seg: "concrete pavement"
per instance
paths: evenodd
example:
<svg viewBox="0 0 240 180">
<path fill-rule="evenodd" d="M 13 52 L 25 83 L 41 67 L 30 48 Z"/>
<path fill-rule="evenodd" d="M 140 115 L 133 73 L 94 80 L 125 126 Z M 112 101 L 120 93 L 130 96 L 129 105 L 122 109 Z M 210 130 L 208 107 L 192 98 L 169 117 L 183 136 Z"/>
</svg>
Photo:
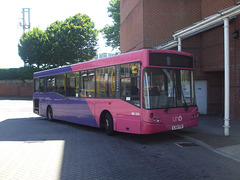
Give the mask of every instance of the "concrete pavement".
<svg viewBox="0 0 240 180">
<path fill-rule="evenodd" d="M 150 135 L 136 135 L 120 133 L 112 137 L 106 136 L 104 131 L 100 129 L 71 124 L 57 121 L 53 122 L 47 121 L 40 117 L 32 113 L 32 101 L 20 100 L 1 100 L 0 106 L 0 180 L 35 179 L 63 180 L 76 179 L 227 179 L 234 179 L 239 180 L 240 174 L 239 170 L 240 164 L 236 155 L 239 151 L 239 128 L 240 121 L 231 121 L 230 137 L 223 137 L 223 121 L 221 117 L 205 116 L 199 117 L 199 126 L 195 128 L 185 129 L 181 131 L 173 131 L 179 135 L 203 146 L 195 146 L 188 148 L 182 148 L 175 145 L 186 140 L 176 136 L 170 132 L 161 133 Z M 219 154 L 223 155 L 229 158 L 218 155 Z"/>
<path fill-rule="evenodd" d="M 225 156 L 234 160 L 240 162 L 240 121 L 238 120 L 230 120 L 230 136 L 224 136 L 224 132 L 223 123 L 224 125 L 223 117 L 219 116 L 205 116 L 203 115 L 199 117 L 199 122 L 198 127 L 196 127 L 179 131 L 176 131 L 173 133 L 195 143 L 200 145 L 215 152 Z"/>
</svg>

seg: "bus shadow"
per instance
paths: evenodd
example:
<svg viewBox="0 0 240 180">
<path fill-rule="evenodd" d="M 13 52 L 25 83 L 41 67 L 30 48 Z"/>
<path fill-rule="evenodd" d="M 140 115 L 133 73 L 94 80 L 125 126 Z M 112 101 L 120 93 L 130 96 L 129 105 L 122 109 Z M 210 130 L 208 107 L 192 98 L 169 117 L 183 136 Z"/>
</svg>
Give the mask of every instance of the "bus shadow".
<svg viewBox="0 0 240 180">
<path fill-rule="evenodd" d="M 116 137 L 123 140 L 128 141 L 130 141 L 141 144 L 151 145 L 165 143 L 169 141 L 171 141 L 179 139 L 178 137 L 174 135 L 170 132 L 162 132 L 160 133 L 150 134 L 142 135 L 136 134 L 120 133 L 116 133 Z"/>
<path fill-rule="evenodd" d="M 133 142 L 141 144 L 157 144 L 178 138 L 170 132 L 165 132 L 147 135 L 132 134 L 119 132 L 115 132 L 113 136 L 109 136 L 106 134 L 104 129 L 97 128 L 63 121 L 56 120 L 50 121 L 43 117 L 30 117 L 28 118 L 19 118 L 7 119 L 0 122 L 0 140 L 8 140 L 8 138 L 12 139 L 16 138 L 15 141 L 22 141 L 35 138 L 42 139 L 47 139 L 51 140 L 58 139 L 65 139 L 64 135 L 76 133 L 78 134 L 83 132 L 94 133 L 98 136 L 103 136 L 103 138 L 110 139 L 114 138 L 116 140 L 121 140 Z M 18 134 L 18 136 L 14 137 L 14 134 Z M 79 133 L 76 132 L 79 131 Z"/>
<path fill-rule="evenodd" d="M 92 127 L 77 124 L 56 120 L 50 121 L 43 117 L 30 117 L 28 118 L 13 118 L 0 121 L 0 141 L 17 141 L 40 140 L 66 140 L 68 139 L 66 138 L 75 133 L 79 134 L 80 133 L 97 133 L 104 134 L 104 130 Z"/>
<path fill-rule="evenodd" d="M 112 136 L 108 136 L 105 131 L 105 129 L 92 127 L 63 121 L 55 120 L 51 123 L 54 123 L 76 129 L 76 130 L 83 131 L 91 133 L 95 133 L 96 136 L 100 136 L 103 138 L 110 139 L 121 140 L 125 141 L 132 142 L 144 145 L 144 144 L 149 145 L 165 143 L 169 141 L 171 141 L 179 139 L 179 137 L 175 135 L 171 132 L 164 132 L 152 134 L 134 134 L 119 132 L 115 132 Z"/>
<path fill-rule="evenodd" d="M 69 175 L 72 175 L 77 180 L 80 171 L 83 176 L 81 177 L 96 177 L 102 173 L 111 174 L 106 170 L 101 170 L 101 167 L 104 166 L 111 170 L 111 164 L 117 163 L 118 160 L 122 163 L 128 162 L 128 157 L 132 157 L 135 161 L 131 162 L 136 165 L 144 160 L 155 161 L 156 154 L 152 154 L 152 147 L 158 147 L 161 152 L 166 150 L 160 148 L 165 148 L 160 144 L 170 144 L 178 138 L 167 132 L 149 135 L 139 135 L 122 133 L 116 132 L 114 136 L 107 136 L 104 130 L 90 127 L 56 120 L 52 122 L 40 117 L 33 117 L 29 118 L 19 118 L 7 119 L 0 122 L 0 143 L 11 142 L 22 142 L 23 148 L 13 153 L 20 153 L 18 152 L 29 147 L 30 148 L 38 147 L 43 149 L 40 149 L 36 152 L 49 151 L 47 157 L 51 160 L 51 152 L 53 147 L 57 154 L 58 153 L 61 146 L 62 152 L 58 155 L 61 159 L 59 166 L 59 171 L 54 171 L 59 173 L 60 179 L 69 179 Z M 47 173 L 51 172 L 51 167 L 48 168 Z M 58 147 L 58 143 L 62 143 L 63 145 Z M 37 156 L 43 156 L 44 153 L 41 153 Z M 56 148 L 50 143 L 56 144 Z M 39 159 L 39 161 L 46 161 L 43 159 Z M 94 174 L 83 174 L 90 172 Z M 119 163 L 118 167 L 122 167 Z"/>
</svg>

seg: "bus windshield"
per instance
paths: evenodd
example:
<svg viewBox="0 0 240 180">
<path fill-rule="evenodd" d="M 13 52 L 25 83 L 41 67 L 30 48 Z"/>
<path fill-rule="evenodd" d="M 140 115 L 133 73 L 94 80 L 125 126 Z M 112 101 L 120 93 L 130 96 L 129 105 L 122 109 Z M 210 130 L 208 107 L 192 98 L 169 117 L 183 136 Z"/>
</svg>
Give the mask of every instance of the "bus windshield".
<svg viewBox="0 0 240 180">
<path fill-rule="evenodd" d="M 193 70 L 166 69 L 158 68 L 145 68 L 143 74 L 143 107 L 146 109 L 154 109 L 165 108 L 167 112 L 169 108 L 185 107 L 187 111 L 189 106 L 195 106 L 194 90 L 193 85 Z"/>
</svg>

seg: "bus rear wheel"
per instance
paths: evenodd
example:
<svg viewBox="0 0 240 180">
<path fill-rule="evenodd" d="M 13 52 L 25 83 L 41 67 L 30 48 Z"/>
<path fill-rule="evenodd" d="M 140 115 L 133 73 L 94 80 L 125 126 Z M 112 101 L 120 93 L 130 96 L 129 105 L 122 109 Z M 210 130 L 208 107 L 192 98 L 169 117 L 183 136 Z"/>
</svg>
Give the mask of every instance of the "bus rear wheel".
<svg viewBox="0 0 240 180">
<path fill-rule="evenodd" d="M 51 107 L 49 106 L 47 109 L 47 119 L 51 121 L 53 121 L 53 112 Z"/>
<path fill-rule="evenodd" d="M 104 125 L 106 132 L 106 134 L 110 136 L 114 134 L 113 123 L 113 119 L 110 113 L 106 113 L 105 116 L 105 125 L 104 123 L 105 127 Z"/>
</svg>

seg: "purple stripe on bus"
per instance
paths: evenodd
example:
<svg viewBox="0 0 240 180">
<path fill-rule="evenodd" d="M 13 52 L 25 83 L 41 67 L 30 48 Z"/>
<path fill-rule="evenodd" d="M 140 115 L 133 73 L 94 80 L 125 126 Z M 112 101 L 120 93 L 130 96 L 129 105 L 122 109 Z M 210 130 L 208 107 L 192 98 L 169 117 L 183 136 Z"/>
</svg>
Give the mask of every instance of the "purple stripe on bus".
<svg viewBox="0 0 240 180">
<path fill-rule="evenodd" d="M 34 78 L 46 76 L 49 76 L 59 74 L 65 73 L 72 72 L 72 70 L 71 66 L 65 66 L 67 67 L 57 68 L 52 69 L 39 72 L 34 73 Z"/>
<path fill-rule="evenodd" d="M 44 104 L 49 105 L 52 107 L 54 119 L 71 122 L 73 123 L 85 125 L 94 127 L 98 127 L 98 125 L 87 102 L 84 98 L 71 98 L 65 97 L 55 93 L 47 93 L 47 97 L 45 93 L 45 95 L 41 97 L 38 97 L 41 99 L 41 103 Z M 47 107 L 42 108 L 47 110 Z"/>
</svg>

